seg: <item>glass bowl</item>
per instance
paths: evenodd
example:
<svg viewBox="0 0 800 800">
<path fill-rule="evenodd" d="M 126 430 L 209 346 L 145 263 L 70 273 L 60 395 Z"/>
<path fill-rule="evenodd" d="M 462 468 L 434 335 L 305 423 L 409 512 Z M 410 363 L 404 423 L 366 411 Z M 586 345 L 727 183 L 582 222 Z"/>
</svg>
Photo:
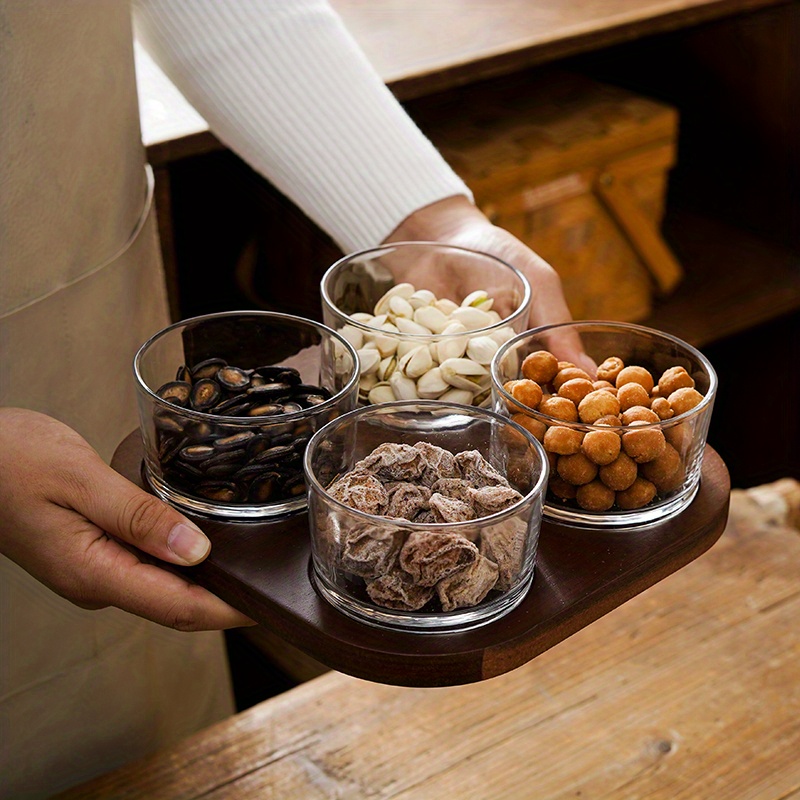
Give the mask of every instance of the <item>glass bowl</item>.
<svg viewBox="0 0 800 800">
<path fill-rule="evenodd" d="M 698 490 L 705 445 L 718 382 L 711 364 L 697 349 L 673 336 L 638 325 L 617 322 L 589 321 L 542 327 L 523 333 L 502 346 L 491 366 L 494 409 L 525 427 L 545 445 L 551 468 L 543 515 L 566 524 L 593 527 L 625 527 L 651 524 L 677 514 L 690 503 Z M 585 363 L 583 373 L 573 362 Z M 587 355 L 595 367 L 585 364 Z"/>
<path fill-rule="evenodd" d="M 491 399 L 490 362 L 500 345 L 526 328 L 532 292 L 527 280 L 518 270 L 494 256 L 456 246 L 423 242 L 402 242 L 354 253 L 339 260 L 322 276 L 321 289 L 324 322 L 347 338 L 359 353 L 361 368 L 358 396 L 362 404 L 421 399 L 489 406 Z"/>
<path fill-rule="evenodd" d="M 512 610 L 523 598 L 532 583 L 548 466 L 543 448 L 524 428 L 489 410 L 437 401 L 406 401 L 367 406 L 335 419 L 314 435 L 306 451 L 304 465 L 309 491 L 309 520 L 312 539 L 313 580 L 319 593 L 341 612 L 369 624 L 422 633 L 459 631 L 485 624 Z"/>
<path fill-rule="evenodd" d="M 236 311 L 196 317 L 171 325 L 145 342 L 134 357 L 134 370 L 146 476 L 155 493 L 164 500 L 197 514 L 234 520 L 261 519 L 303 510 L 308 502 L 301 460 L 307 443 L 318 428 L 357 405 L 358 359 L 350 343 L 324 325 L 290 315 L 256 311 Z"/>
</svg>

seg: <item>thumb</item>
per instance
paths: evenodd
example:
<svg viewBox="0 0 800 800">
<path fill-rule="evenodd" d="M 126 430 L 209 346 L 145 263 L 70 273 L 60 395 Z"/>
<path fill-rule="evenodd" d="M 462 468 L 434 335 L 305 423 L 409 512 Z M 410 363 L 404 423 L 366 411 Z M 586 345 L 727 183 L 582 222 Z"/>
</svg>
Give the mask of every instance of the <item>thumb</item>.
<svg viewBox="0 0 800 800">
<path fill-rule="evenodd" d="M 68 505 L 116 538 L 164 561 L 179 565 L 194 565 L 204 560 L 210 552 L 211 542 L 196 525 L 166 503 L 138 487 L 108 466 L 95 454 L 90 454 L 91 465 L 77 465 L 81 491 L 70 497 Z"/>
</svg>

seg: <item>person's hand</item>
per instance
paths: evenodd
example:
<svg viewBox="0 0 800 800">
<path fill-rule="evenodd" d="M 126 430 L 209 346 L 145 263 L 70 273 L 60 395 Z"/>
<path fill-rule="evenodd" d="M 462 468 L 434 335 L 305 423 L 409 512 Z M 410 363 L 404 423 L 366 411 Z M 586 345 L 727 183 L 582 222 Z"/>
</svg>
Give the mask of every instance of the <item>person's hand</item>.
<svg viewBox="0 0 800 800">
<path fill-rule="evenodd" d="M 405 241 L 429 241 L 453 244 L 493 255 L 522 272 L 531 284 L 532 296 L 528 324 L 529 328 L 571 321 L 571 316 L 564 296 L 560 277 L 550 265 L 511 233 L 491 223 L 487 217 L 464 196 L 454 196 L 437 202 L 416 211 L 404 220 L 386 239 L 386 243 Z M 594 374 L 597 365 L 584 353 L 577 336 L 562 333 L 551 338 L 551 349 L 560 359 L 570 361 Z M 420 282 L 418 288 L 433 288 Z M 485 287 L 469 287 L 469 291 Z"/>
<path fill-rule="evenodd" d="M 251 620 L 205 589 L 153 564 L 144 563 L 120 541 L 174 565 L 195 565 L 207 557 L 211 544 L 205 535 L 179 512 L 142 490 L 107 466 L 89 444 L 72 429 L 45 415 L 27 410 L 7 408 L 0 410 L 0 551 L 53 591 L 82 608 L 93 609 L 114 606 L 169 627 L 184 630 L 211 630 L 253 624 Z"/>
</svg>

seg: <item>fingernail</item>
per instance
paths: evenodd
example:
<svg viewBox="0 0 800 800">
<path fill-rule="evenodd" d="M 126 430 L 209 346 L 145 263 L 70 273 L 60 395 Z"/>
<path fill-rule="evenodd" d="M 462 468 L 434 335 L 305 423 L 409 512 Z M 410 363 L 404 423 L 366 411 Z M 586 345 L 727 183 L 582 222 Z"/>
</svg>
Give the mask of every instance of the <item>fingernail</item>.
<svg viewBox="0 0 800 800">
<path fill-rule="evenodd" d="M 178 558 L 188 564 L 196 564 L 206 556 L 211 546 L 209 539 L 197 528 L 189 523 L 183 522 L 176 524 L 169 533 L 167 544 L 170 551 Z"/>
</svg>

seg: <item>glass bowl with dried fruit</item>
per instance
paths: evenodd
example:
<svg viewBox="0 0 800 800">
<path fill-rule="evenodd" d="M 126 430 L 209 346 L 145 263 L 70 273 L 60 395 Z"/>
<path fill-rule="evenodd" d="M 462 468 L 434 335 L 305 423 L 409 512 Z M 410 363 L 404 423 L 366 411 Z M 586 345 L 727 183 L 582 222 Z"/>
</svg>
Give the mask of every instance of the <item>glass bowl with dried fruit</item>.
<svg viewBox="0 0 800 800">
<path fill-rule="evenodd" d="M 234 520 L 258 519 L 296 512 L 306 507 L 307 497 L 302 460 L 307 443 L 318 428 L 357 406 L 358 358 L 350 343 L 322 324 L 290 315 L 257 311 L 234 311 L 195 317 L 171 325 L 145 342 L 134 357 L 134 369 L 146 478 L 156 494 L 164 500 L 198 514 Z"/>
<path fill-rule="evenodd" d="M 405 401 L 362 407 L 331 422 L 315 434 L 306 451 L 304 463 L 309 492 L 309 519 L 312 541 L 314 583 L 321 595 L 342 612 L 367 623 L 418 632 L 454 632 L 488 623 L 511 610 L 522 600 L 532 583 L 548 467 L 543 447 L 523 428 L 490 410 L 436 401 Z"/>
<path fill-rule="evenodd" d="M 545 516 L 571 525 L 621 527 L 654 523 L 678 513 L 692 501 L 699 487 L 704 450 L 717 387 L 716 373 L 704 354 L 674 336 L 638 325 L 617 322 L 587 321 L 540 327 L 517 336 L 499 350 L 492 364 L 493 408 L 522 425 L 544 444 L 551 470 L 544 510 Z"/>
<path fill-rule="evenodd" d="M 518 270 L 492 255 L 452 245 L 421 242 L 402 242 L 354 253 L 339 260 L 324 275 L 321 284 L 323 321 L 353 343 L 360 357 L 359 391 L 361 404 L 421 399 L 489 406 L 491 401 L 489 363 L 501 344 L 526 328 L 531 298 L 530 284 Z"/>
</svg>

